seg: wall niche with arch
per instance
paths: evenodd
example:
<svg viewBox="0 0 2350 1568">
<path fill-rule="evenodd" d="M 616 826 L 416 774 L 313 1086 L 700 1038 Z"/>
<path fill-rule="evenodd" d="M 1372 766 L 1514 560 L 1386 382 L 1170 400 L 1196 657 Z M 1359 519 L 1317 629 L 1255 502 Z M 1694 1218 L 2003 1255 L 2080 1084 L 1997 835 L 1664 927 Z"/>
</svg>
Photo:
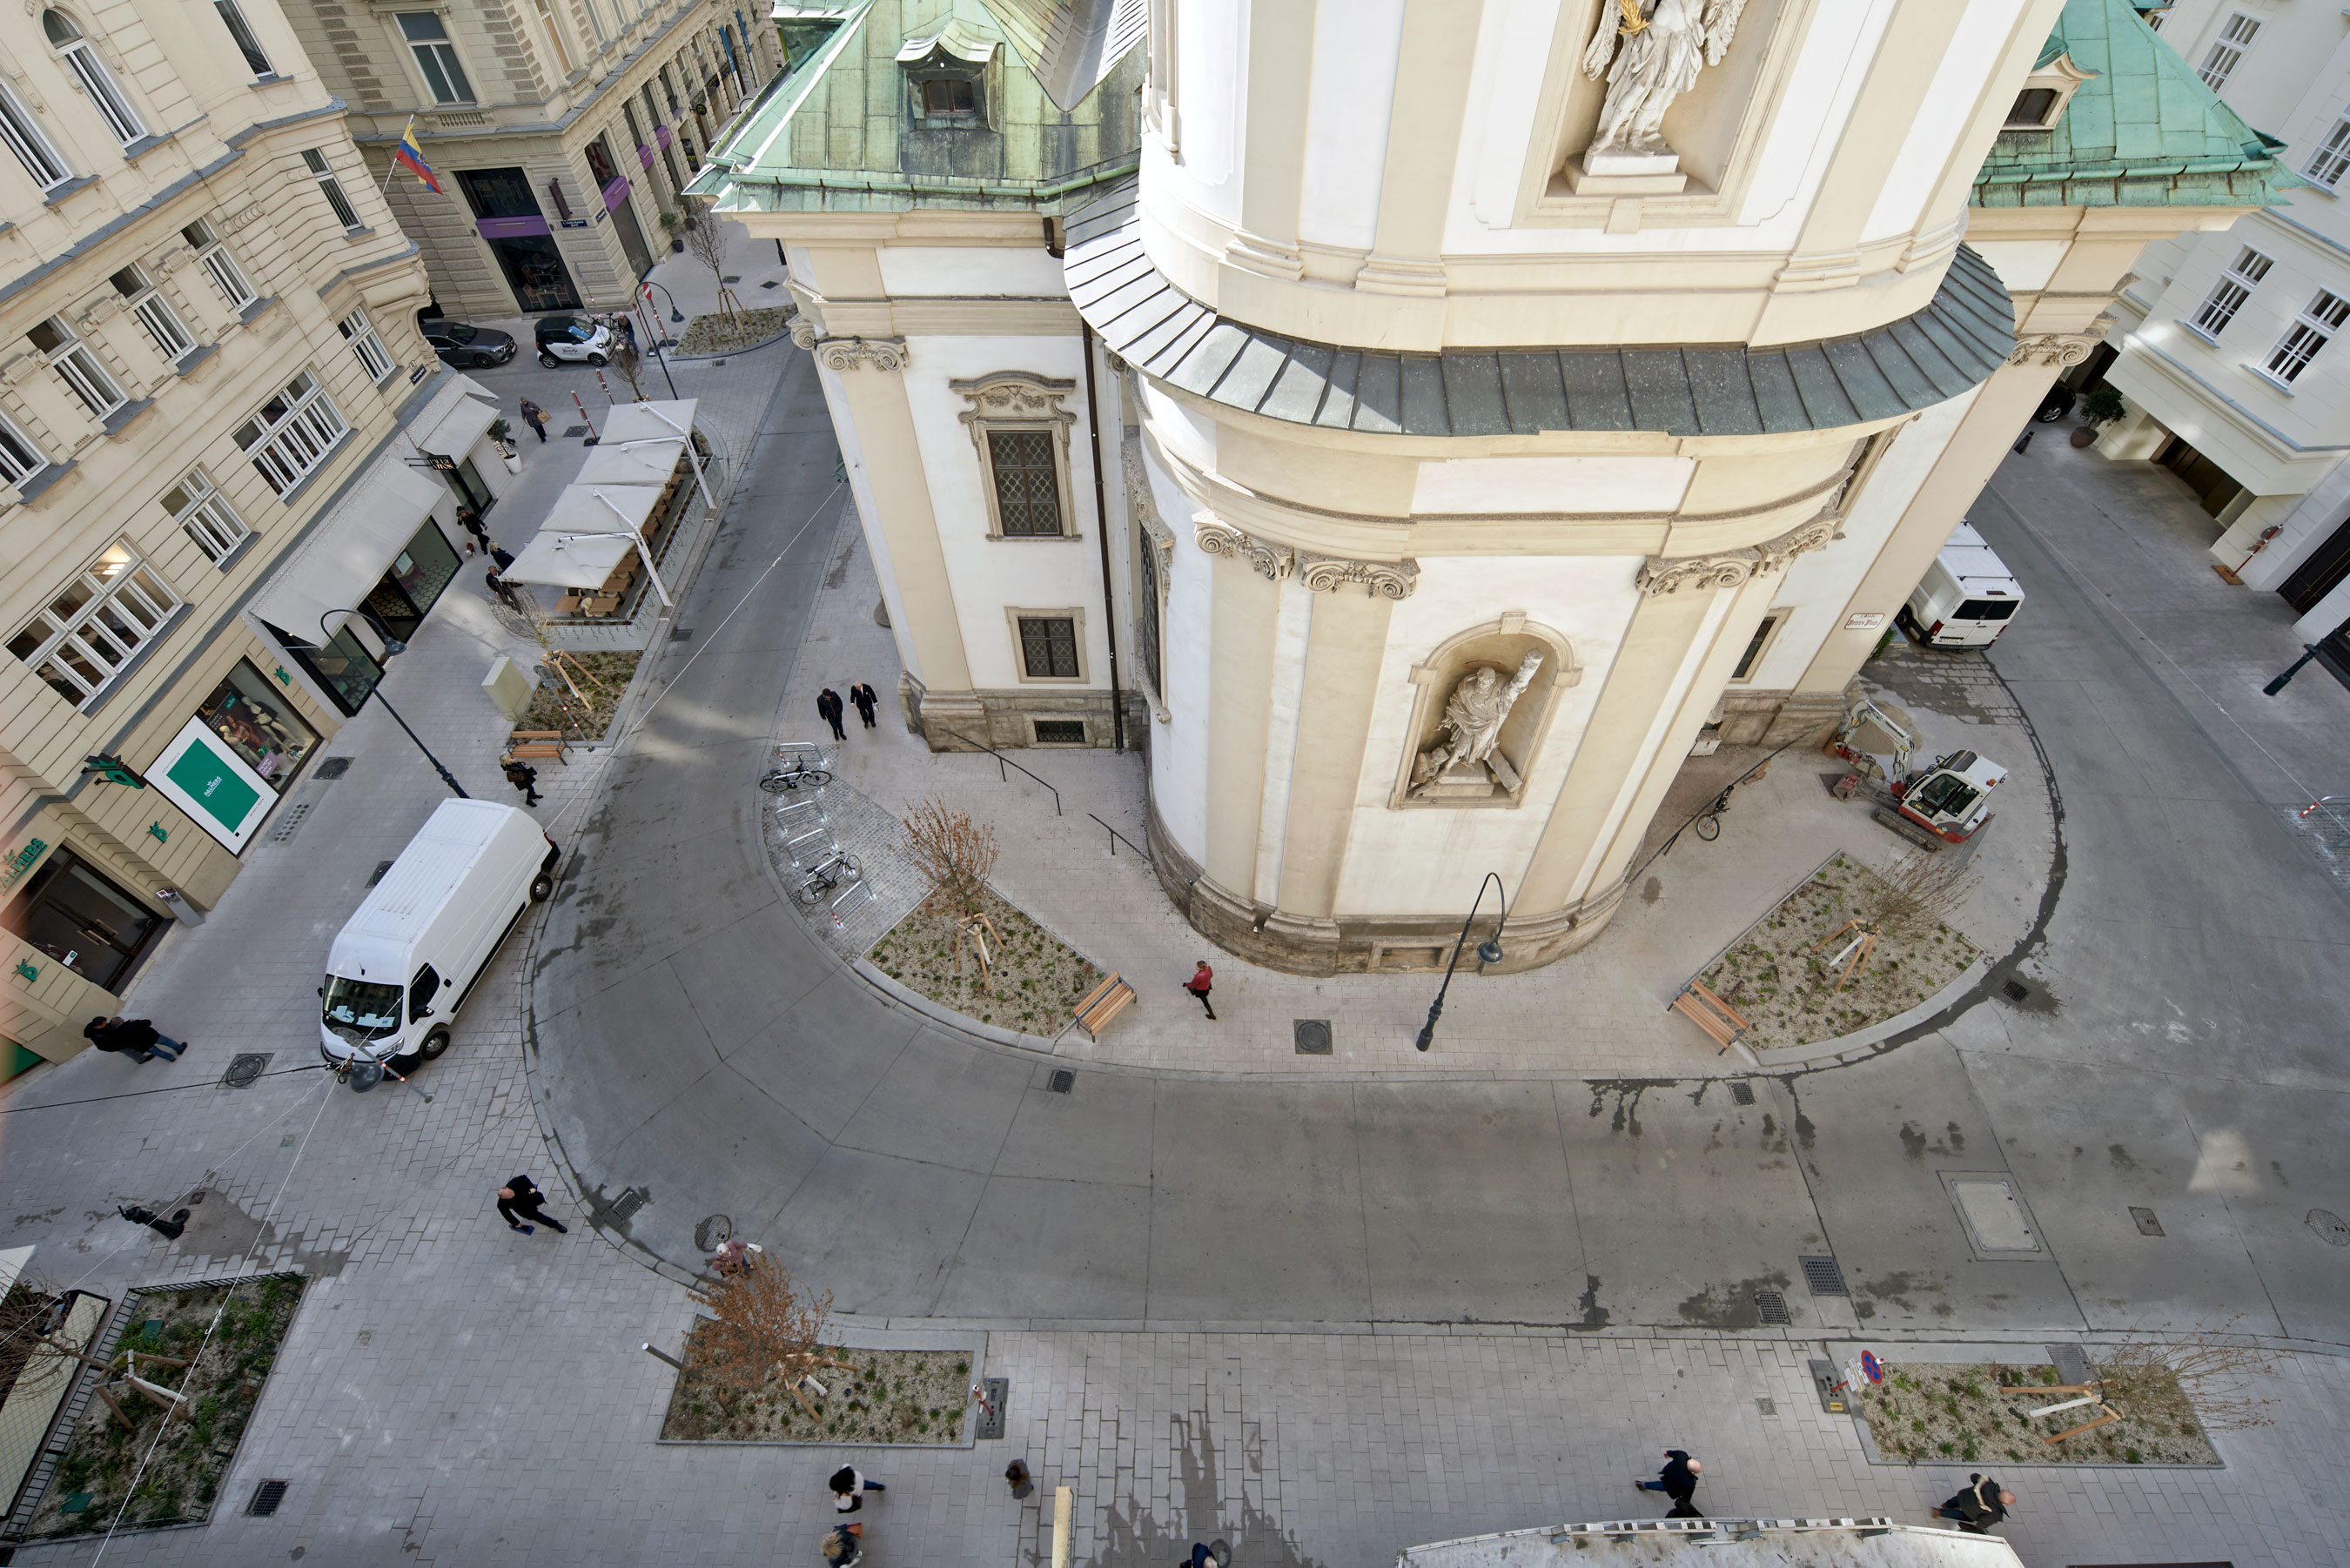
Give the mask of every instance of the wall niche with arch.
<svg viewBox="0 0 2350 1568">
<path fill-rule="evenodd" d="M 1521 805 L 1560 698 L 1581 681 L 1583 671 L 1568 637 L 1514 610 L 1449 638 L 1409 672 L 1416 694 L 1389 802 L 1390 809 L 1514 808 Z M 1493 751 L 1503 765 L 1492 770 L 1482 789 L 1440 782 L 1435 788 L 1416 788 L 1414 768 L 1422 754 L 1449 738 L 1443 727 L 1448 702 L 1462 682 L 1482 669 L 1493 669 L 1503 687 L 1513 680 L 1527 655 L 1543 656 L 1531 681 L 1507 711 Z"/>
</svg>

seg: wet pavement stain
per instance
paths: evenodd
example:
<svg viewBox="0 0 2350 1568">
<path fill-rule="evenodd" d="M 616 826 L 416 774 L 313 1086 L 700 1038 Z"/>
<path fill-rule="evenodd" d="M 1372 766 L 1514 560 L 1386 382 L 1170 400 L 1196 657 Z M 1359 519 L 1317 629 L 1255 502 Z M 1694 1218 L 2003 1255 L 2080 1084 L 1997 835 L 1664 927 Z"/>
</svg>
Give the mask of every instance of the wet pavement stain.
<svg viewBox="0 0 2350 1568">
<path fill-rule="evenodd" d="M 1638 1115 L 1640 1098 L 1649 1090 L 1674 1087 L 1676 1079 L 1594 1079 L 1585 1081 L 1593 1093 L 1587 1116 L 1594 1118 L 1599 1117 L 1611 1094 L 1615 1099 L 1615 1109 L 1610 1124 L 1611 1131 L 1640 1137 L 1642 1132 Z"/>
<path fill-rule="evenodd" d="M 1750 1277 L 1727 1286 L 1711 1287 L 1681 1302 L 1678 1306 L 1681 1319 L 1690 1325 L 1726 1330 L 1761 1327 L 1760 1312 L 1755 1300 L 1755 1290 L 1765 1287 L 1785 1292 L 1791 1282 L 1783 1272 L 1768 1275 Z"/>
<path fill-rule="evenodd" d="M 1170 1446 L 1177 1465 L 1170 1484 L 1169 1521 L 1131 1500 L 1104 1507 L 1094 1552 L 1081 1561 L 1085 1568 L 1128 1568 L 1187 1561 L 1193 1542 L 1230 1542 L 1234 1560 L 1259 1568 L 1323 1568 L 1321 1562 L 1302 1552 L 1294 1532 L 1284 1531 L 1271 1514 L 1244 1497 L 1223 1499 L 1218 1479 L 1223 1470 L 1205 1412 L 1170 1417 Z M 1265 1473 L 1262 1425 L 1243 1420 L 1243 1459 L 1252 1475 Z M 1045 1552 L 1034 1544 L 1023 1549 L 1022 1560 L 1032 1568 L 1047 1561 Z M 1049 1535 L 1049 1520 L 1041 1528 Z"/>
</svg>

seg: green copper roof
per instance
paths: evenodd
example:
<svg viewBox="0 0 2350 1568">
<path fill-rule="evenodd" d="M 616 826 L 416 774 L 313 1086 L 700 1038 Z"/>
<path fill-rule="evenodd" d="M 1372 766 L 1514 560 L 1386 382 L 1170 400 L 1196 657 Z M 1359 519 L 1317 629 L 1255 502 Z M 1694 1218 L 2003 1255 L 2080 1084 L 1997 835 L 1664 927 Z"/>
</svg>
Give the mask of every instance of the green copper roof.
<svg viewBox="0 0 2350 1568">
<path fill-rule="evenodd" d="M 689 191 L 713 198 L 722 211 L 905 211 L 916 208 L 1025 208 L 1047 213 L 1074 208 L 1136 169 L 1139 152 L 1137 95 L 1144 52 L 1130 48 L 1071 112 L 1060 110 L 983 0 L 859 0 L 831 36 L 736 122 Z M 927 122 L 917 111 L 916 77 L 933 67 L 979 77 L 979 114 L 969 123 Z"/>
<path fill-rule="evenodd" d="M 1977 206 L 2263 206 L 2276 203 L 2280 191 L 2303 183 L 2274 160 L 2281 144 L 2247 126 L 2123 0 L 2069 0 L 2038 62 L 2043 67 L 2062 55 L 2091 78 L 2075 89 L 2056 126 L 2049 131 L 2002 131 L 1976 179 L 1970 201 Z"/>
</svg>

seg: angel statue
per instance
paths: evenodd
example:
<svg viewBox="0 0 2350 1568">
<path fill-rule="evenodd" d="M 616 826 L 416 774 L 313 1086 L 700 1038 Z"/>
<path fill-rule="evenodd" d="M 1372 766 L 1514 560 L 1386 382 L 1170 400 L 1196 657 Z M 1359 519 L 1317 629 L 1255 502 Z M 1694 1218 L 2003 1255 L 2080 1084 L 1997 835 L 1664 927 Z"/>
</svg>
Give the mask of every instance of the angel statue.
<svg viewBox="0 0 2350 1568">
<path fill-rule="evenodd" d="M 1438 733 L 1451 737 L 1420 753 L 1412 770 L 1412 794 L 1419 795 L 1440 780 L 1453 766 L 1486 767 L 1513 789 L 1517 782 L 1513 769 L 1494 751 L 1503 722 L 1539 669 L 1543 656 L 1539 649 L 1525 655 L 1513 678 L 1504 686 L 1501 670 L 1486 664 L 1461 677 L 1447 701 Z"/>
<path fill-rule="evenodd" d="M 1585 167 L 1597 172 L 1594 160 L 1608 158 L 1670 158 L 1676 155 L 1660 133 L 1661 121 L 1671 102 L 1693 87 L 1703 65 L 1720 65 L 1728 49 L 1746 0 L 1650 0 L 1645 11 L 1641 0 L 1616 0 L 1613 7 L 1603 6 L 1600 22 L 1582 61 L 1585 75 L 1596 80 L 1604 72 L 1609 86 L 1595 139 L 1585 155 Z"/>
</svg>

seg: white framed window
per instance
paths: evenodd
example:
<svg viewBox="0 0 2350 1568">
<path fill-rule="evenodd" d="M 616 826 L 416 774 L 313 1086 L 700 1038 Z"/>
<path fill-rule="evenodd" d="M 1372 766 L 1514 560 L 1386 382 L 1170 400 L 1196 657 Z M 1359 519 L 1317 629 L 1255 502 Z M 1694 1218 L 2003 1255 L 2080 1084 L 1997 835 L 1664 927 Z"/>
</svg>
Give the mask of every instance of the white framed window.
<svg viewBox="0 0 2350 1568">
<path fill-rule="evenodd" d="M 38 447 L 4 415 L 0 415 L 0 481 L 19 487 L 49 466 L 49 461 Z"/>
<path fill-rule="evenodd" d="M 351 346 L 353 353 L 372 381 L 380 382 L 392 374 L 396 367 L 363 309 L 357 309 L 338 322 L 338 330 Z"/>
<path fill-rule="evenodd" d="M 364 227 L 321 150 L 312 149 L 302 151 L 305 164 L 317 183 L 338 220 L 348 232 Z"/>
<path fill-rule="evenodd" d="M 275 76 L 273 67 L 235 0 L 213 0 L 215 9 L 239 51 L 256 78 Z"/>
<path fill-rule="evenodd" d="M 2212 44 L 2198 71 L 2199 76 L 2215 93 L 2221 90 L 2259 32 L 2262 25 L 2258 20 L 2240 13 L 2230 16 L 2218 39 Z"/>
<path fill-rule="evenodd" d="M 551 42 L 556 60 L 562 71 L 568 77 L 575 69 L 568 47 L 555 14 L 551 0 L 536 0 L 536 9 Z"/>
<path fill-rule="evenodd" d="M 2346 111 L 2336 121 L 2323 142 L 2311 153 L 2303 169 L 2302 173 L 2314 184 L 2330 191 L 2336 187 L 2346 171 L 2350 171 L 2350 111 Z"/>
<path fill-rule="evenodd" d="M 282 495 L 324 464 L 349 429 L 314 375 L 306 369 L 234 432 L 235 440 L 276 493 Z"/>
<path fill-rule="evenodd" d="M 256 298 L 255 290 L 209 220 L 201 219 L 182 228 L 182 237 L 197 254 L 197 258 L 231 307 L 240 312 Z"/>
<path fill-rule="evenodd" d="M 2350 302 L 2321 289 L 2273 348 L 2263 366 L 2269 375 L 2290 385 L 2296 379 L 2350 317 Z"/>
<path fill-rule="evenodd" d="M 161 504 L 209 560 L 219 564 L 252 533 L 200 467 L 192 471 L 161 498 Z"/>
<path fill-rule="evenodd" d="M 129 400 L 87 345 L 81 343 L 62 317 L 52 317 L 36 324 L 26 336 L 95 418 L 102 421 Z"/>
<path fill-rule="evenodd" d="M 73 172 L 30 113 L 5 82 L 0 82 L 0 140 L 5 140 L 35 183 L 45 194 L 69 182 Z"/>
<path fill-rule="evenodd" d="M 2206 335 L 2216 338 L 2226 327 L 2272 266 L 2272 259 L 2250 247 L 2243 247 L 2201 303 L 2192 319 L 2192 326 Z"/>
<path fill-rule="evenodd" d="M 192 335 L 154 285 L 144 268 L 134 264 L 113 274 L 110 282 L 148 331 L 165 358 L 176 365 L 194 351 L 196 345 Z"/>
<path fill-rule="evenodd" d="M 142 647 L 153 640 L 182 601 L 155 572 L 121 543 L 116 543 L 13 637 L 9 649 L 76 707 L 86 706 L 117 677 Z"/>
<path fill-rule="evenodd" d="M 68 67 L 117 140 L 127 147 L 149 134 L 132 106 L 78 26 L 60 11 L 50 9 L 41 13 L 45 35 Z"/>
<path fill-rule="evenodd" d="M 430 11 L 397 13 L 397 19 L 419 70 L 438 104 L 471 103 L 475 100 L 473 92 L 439 13 Z"/>
</svg>

